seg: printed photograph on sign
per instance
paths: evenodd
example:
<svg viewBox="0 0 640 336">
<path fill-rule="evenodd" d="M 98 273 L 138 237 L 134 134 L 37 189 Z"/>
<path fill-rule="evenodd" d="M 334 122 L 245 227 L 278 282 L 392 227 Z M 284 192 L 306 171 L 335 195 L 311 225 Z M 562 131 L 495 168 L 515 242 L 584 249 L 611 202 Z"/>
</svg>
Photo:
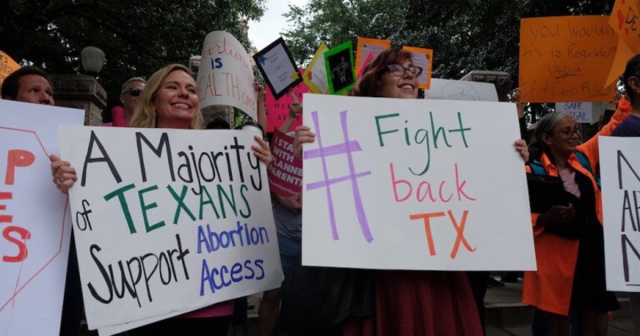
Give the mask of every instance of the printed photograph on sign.
<svg viewBox="0 0 640 336">
<path fill-rule="evenodd" d="M 285 94 L 291 88 L 299 84 L 303 80 L 300 76 L 298 68 L 283 38 L 279 38 L 266 47 L 252 56 L 256 64 L 267 84 L 271 90 L 276 100 Z"/>
<path fill-rule="evenodd" d="M 326 70 L 328 75 L 329 90 L 331 94 L 335 94 L 339 95 L 345 93 L 354 86 L 356 81 L 353 65 L 353 52 L 352 43 L 349 41 L 331 49 L 324 54 L 326 66 Z"/>
</svg>

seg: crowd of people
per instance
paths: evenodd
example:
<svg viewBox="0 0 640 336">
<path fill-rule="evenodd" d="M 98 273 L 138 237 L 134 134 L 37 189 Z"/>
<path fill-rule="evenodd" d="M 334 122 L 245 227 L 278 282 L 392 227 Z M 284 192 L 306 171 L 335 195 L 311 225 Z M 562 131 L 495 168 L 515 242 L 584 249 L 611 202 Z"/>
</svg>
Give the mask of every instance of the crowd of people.
<svg viewBox="0 0 640 336">
<path fill-rule="evenodd" d="M 545 212 L 531 214 L 538 271 L 526 271 L 524 277 L 523 302 L 536 308 L 531 328 L 536 336 L 607 335 L 608 314 L 620 307 L 614 294 L 607 291 L 605 281 L 602 204 L 598 173 L 598 136 L 640 136 L 640 55 L 628 61 L 623 78 L 626 91 L 609 122 L 592 138 L 580 145 L 580 127 L 569 114 L 550 113 L 539 120 L 533 134 L 525 140 L 514 138 L 514 149 L 521 155 L 526 173 L 561 178 L 566 203 L 554 205 Z M 350 295 L 353 299 L 343 301 L 321 326 L 303 331 L 289 330 L 290 334 L 311 335 L 377 336 L 394 335 L 413 336 L 484 335 L 483 298 L 488 275 L 447 271 L 362 271 L 332 273 L 333 277 L 324 277 L 325 283 L 340 282 L 348 276 L 354 290 L 337 295 Z M 115 110 L 111 126 L 124 127 L 190 129 L 217 129 L 232 128 L 228 123 L 217 120 L 205 126 L 198 105 L 198 90 L 188 68 L 172 63 L 147 78 L 133 77 L 125 82 L 120 93 L 121 108 Z M 411 54 L 399 48 L 383 52 L 367 65 L 351 94 L 363 97 L 414 99 L 418 98 L 418 76 L 425 70 L 413 64 Z M 185 315 L 161 321 L 129 331 L 130 335 L 226 335 L 232 324 L 237 335 L 243 335 L 246 324 L 246 297 L 213 305 Z M 284 197 L 273 194 L 272 201 L 284 276 L 303 270 L 299 257 L 302 244 L 302 195 Z M 46 73 L 38 68 L 29 66 L 17 70 L 4 80 L 1 91 L 2 99 L 54 106 L 53 91 Z M 67 278 L 60 335 L 78 335 L 82 316 L 82 298 L 76 253 L 72 240 Z M 263 293 L 259 314 L 260 336 L 276 335 L 280 318 L 285 321 L 291 317 L 279 315 L 292 310 L 282 288 Z M 315 142 L 315 135 L 309 126 L 299 126 L 291 133 L 291 122 L 303 111 L 295 96 L 287 120 L 279 130 L 294 136 L 294 153 L 301 158 L 303 145 Z M 69 163 L 56 156 L 51 156 L 51 173 L 55 186 L 66 194 L 77 179 L 76 171 Z M 268 144 L 262 137 L 256 135 L 253 153 L 268 166 L 272 160 Z M 255 88 L 258 104 L 258 124 L 266 130 L 264 89 L 256 83 Z M 331 300 L 331 293 L 320 292 L 325 300 Z M 519 103 L 519 118 L 525 115 Z M 298 308 L 294 314 L 305 315 Z"/>
</svg>

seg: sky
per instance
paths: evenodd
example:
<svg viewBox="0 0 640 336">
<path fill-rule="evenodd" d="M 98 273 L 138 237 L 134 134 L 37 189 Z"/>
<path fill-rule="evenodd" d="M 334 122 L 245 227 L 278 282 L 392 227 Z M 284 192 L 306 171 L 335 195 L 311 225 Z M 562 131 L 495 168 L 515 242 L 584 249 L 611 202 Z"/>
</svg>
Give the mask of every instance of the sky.
<svg viewBox="0 0 640 336">
<path fill-rule="evenodd" d="M 264 16 L 258 22 L 250 20 L 248 34 L 250 39 L 256 47 L 258 51 L 262 49 L 281 36 L 280 33 L 285 30 L 288 23 L 282 15 L 288 11 L 288 5 L 291 4 L 299 6 L 302 6 L 308 2 L 308 0 L 266 0 L 266 8 Z"/>
</svg>

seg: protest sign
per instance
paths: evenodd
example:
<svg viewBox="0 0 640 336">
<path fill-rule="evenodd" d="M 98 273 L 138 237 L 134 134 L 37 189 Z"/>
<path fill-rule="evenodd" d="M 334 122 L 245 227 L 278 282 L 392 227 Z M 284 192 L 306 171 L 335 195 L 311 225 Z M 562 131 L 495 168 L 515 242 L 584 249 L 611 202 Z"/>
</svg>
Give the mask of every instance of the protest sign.
<svg viewBox="0 0 640 336">
<path fill-rule="evenodd" d="M 293 146 L 294 138 L 275 129 L 272 140 L 271 141 L 271 149 L 273 156 L 273 161 L 269 168 L 269 180 L 270 190 L 279 195 L 286 197 L 301 194 L 302 176 L 302 161 L 294 156 Z"/>
<path fill-rule="evenodd" d="M 267 117 L 267 132 L 271 133 L 282 125 L 285 121 L 289 113 L 289 107 L 293 102 L 293 98 L 289 91 L 284 96 L 277 100 L 272 93 L 267 87 L 265 100 Z M 304 93 L 308 93 L 310 89 L 305 83 L 301 83 L 291 90 L 302 101 Z M 302 116 L 298 115 L 293 122 L 290 129 L 295 129 L 296 126 L 301 126 Z M 300 70 L 304 72 L 304 69 Z"/>
<path fill-rule="evenodd" d="M 276 100 L 288 92 L 288 90 L 302 82 L 299 71 L 283 38 L 279 38 L 262 50 L 253 55 L 256 64 L 267 84 L 271 90 Z"/>
<path fill-rule="evenodd" d="M 352 44 L 350 41 L 344 43 L 325 52 L 324 55 L 329 88 L 330 93 L 339 95 L 345 93 L 354 86 L 356 82 L 353 64 L 353 51 Z"/>
<path fill-rule="evenodd" d="M 640 222 L 638 196 L 640 188 L 640 157 L 636 154 L 640 141 L 636 138 L 600 137 L 599 140 L 603 214 L 604 218 L 604 236 L 606 275 L 607 289 L 611 291 L 640 292 Z"/>
<path fill-rule="evenodd" d="M 357 43 L 356 52 L 356 56 L 355 73 L 360 73 L 360 69 L 366 65 L 365 60 L 369 54 L 372 54 L 374 59 L 382 52 L 391 48 L 391 42 L 388 40 L 384 40 L 369 38 L 363 38 L 359 37 Z"/>
<path fill-rule="evenodd" d="M 624 42 L 627 47 L 631 50 L 634 55 L 640 52 L 640 33 L 638 26 L 640 23 L 640 4 L 636 1 L 616 0 L 611 14 L 608 18 L 608 23 L 617 34 Z"/>
<path fill-rule="evenodd" d="M 250 63 L 250 57 L 240 42 L 232 35 L 223 31 L 215 31 L 208 34 L 205 38 L 202 51 L 201 60 L 196 81 L 200 99 L 199 107 L 202 111 L 206 111 L 215 105 L 228 105 L 238 108 L 257 121 L 257 98 L 254 89 L 254 77 L 252 67 Z"/>
<path fill-rule="evenodd" d="M 49 155 L 54 154 L 59 155 L 56 140 L 56 129 L 58 124 L 69 124 L 82 125 L 85 111 L 65 108 L 3 100 L 0 105 L 0 186 L 0 259 L 0 328 L 1 335 L 34 335 L 51 336 L 59 334 L 61 314 L 66 275 L 71 227 L 71 221 L 67 214 L 67 199 L 52 182 Z"/>
<path fill-rule="evenodd" d="M 604 87 L 616 53 L 617 35 L 607 23 L 607 16 L 568 16 L 566 17 L 550 17 L 521 19 L 520 35 L 519 84 L 522 102 L 601 102 L 611 100 L 616 92 L 615 84 Z"/>
<path fill-rule="evenodd" d="M 324 57 L 324 53 L 330 49 L 322 42 L 316 51 L 313 58 L 309 64 L 303 75 L 303 80 L 311 92 L 323 94 L 329 93 L 328 81 L 327 77 L 326 68 Z"/>
<path fill-rule="evenodd" d="M 631 50 L 622 40 L 619 36 L 615 57 L 606 80 L 605 83 L 605 87 L 612 85 L 617 85 L 617 81 L 624 72 L 626 65 L 629 60 L 635 56 L 635 55 Z"/>
<path fill-rule="evenodd" d="M 598 122 L 599 118 L 604 112 L 607 103 L 573 102 L 560 102 L 555 104 L 555 108 L 556 112 L 563 112 L 571 114 L 576 122 L 581 123 L 587 123 L 592 124 Z"/>
<path fill-rule="evenodd" d="M 430 89 L 425 89 L 425 99 L 438 99 L 453 100 L 476 101 L 488 101 L 497 102 L 499 101 L 495 85 L 491 83 L 486 83 L 466 81 L 441 79 L 434 78 L 431 81 Z"/>
<path fill-rule="evenodd" d="M 358 80 L 362 77 L 364 70 L 368 64 L 372 62 L 375 58 L 374 54 L 370 52 L 364 60 L 362 65 L 359 69 L 357 73 L 357 78 Z"/>
<path fill-rule="evenodd" d="M 78 171 L 78 180 L 70 191 L 71 213 L 82 225 L 74 226 L 88 326 L 92 329 L 102 329 L 101 334 L 131 328 L 143 321 L 190 311 L 223 301 L 263 291 L 279 286 L 282 276 L 265 166 L 252 154 L 253 133 L 244 131 L 203 131 L 187 130 L 62 127 L 58 134 L 63 156 Z"/>
<path fill-rule="evenodd" d="M 408 47 L 406 46 L 402 48 L 412 54 L 412 63 L 416 66 L 422 68 L 422 72 L 418 78 L 419 88 L 426 89 L 430 88 L 432 68 L 433 50 L 424 48 Z"/>
<path fill-rule="evenodd" d="M 20 66 L 10 57 L 7 54 L 0 50 L 0 85 L 1 87 L 2 83 L 7 76 L 16 70 L 19 69 Z"/>
<path fill-rule="evenodd" d="M 303 108 L 304 118 L 316 136 L 316 143 L 304 145 L 303 208 L 303 265 L 385 269 L 430 270 L 535 270 L 535 259 L 525 173 L 522 159 L 512 145 L 519 135 L 515 104 L 432 100 L 322 96 L 307 94 Z"/>
</svg>

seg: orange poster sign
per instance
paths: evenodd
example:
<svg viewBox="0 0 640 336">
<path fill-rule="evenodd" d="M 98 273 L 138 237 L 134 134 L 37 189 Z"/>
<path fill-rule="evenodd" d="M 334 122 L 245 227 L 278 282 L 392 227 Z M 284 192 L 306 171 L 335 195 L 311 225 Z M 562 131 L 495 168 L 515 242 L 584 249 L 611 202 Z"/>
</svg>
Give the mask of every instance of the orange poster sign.
<svg viewBox="0 0 640 336">
<path fill-rule="evenodd" d="M 610 27 L 606 16 L 570 16 L 562 17 L 530 18 L 521 20 L 520 34 L 519 83 L 522 102 L 601 102 L 610 101 L 615 93 L 615 83 L 605 85 L 616 54 L 618 39 L 616 32 Z"/>
<path fill-rule="evenodd" d="M 10 57 L 7 54 L 0 50 L 0 86 L 6 77 L 20 67 L 18 63 L 17 63 Z"/>
<path fill-rule="evenodd" d="M 368 38 L 364 38 L 358 37 L 356 53 L 355 73 L 358 74 L 366 59 L 370 53 L 373 54 L 374 58 L 384 51 L 390 49 L 392 43 L 388 40 L 384 40 Z"/>
<path fill-rule="evenodd" d="M 609 24 L 625 43 L 634 54 L 640 52 L 640 9 L 638 1 L 626 0 L 617 0 L 614 6 L 609 20 Z"/>
</svg>

